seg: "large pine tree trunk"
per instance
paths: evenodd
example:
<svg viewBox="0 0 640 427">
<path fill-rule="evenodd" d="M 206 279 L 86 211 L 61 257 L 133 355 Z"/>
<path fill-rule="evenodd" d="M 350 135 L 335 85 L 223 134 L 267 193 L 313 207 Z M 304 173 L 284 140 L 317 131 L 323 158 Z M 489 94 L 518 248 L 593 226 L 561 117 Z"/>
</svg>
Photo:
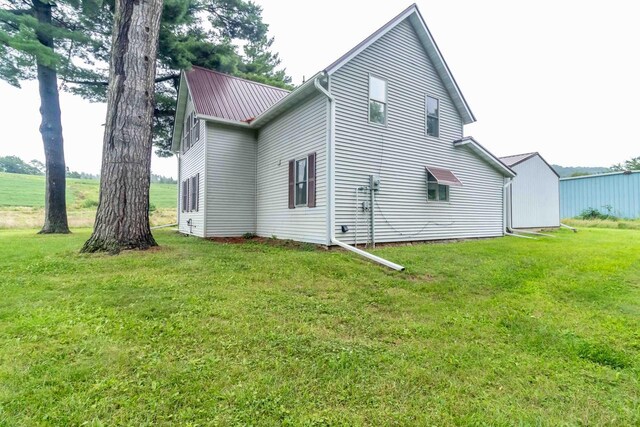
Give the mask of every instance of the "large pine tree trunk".
<svg viewBox="0 0 640 427">
<path fill-rule="evenodd" d="M 67 218 L 65 192 L 66 194 L 66 170 L 64 154 L 59 95 L 57 84 L 57 73 L 55 68 L 37 60 L 37 73 L 41 103 L 40 111 L 42 119 L 40 129 L 44 147 L 46 164 L 45 207 L 45 221 L 40 233 L 69 233 Z M 52 17 L 51 4 L 42 2 L 38 0 L 34 0 L 33 4 L 35 16 L 39 23 L 51 25 Z M 54 41 L 50 32 L 37 32 L 38 40 L 44 45 L 52 49 L 54 48 Z"/>
<path fill-rule="evenodd" d="M 150 168 L 152 149 L 152 121 L 154 106 L 154 83 L 160 21 L 162 9 L 162 0 L 116 0 L 116 6 L 110 66 L 107 115 L 103 147 L 99 204 L 93 234 L 82 248 L 83 252 L 107 251 L 115 254 L 123 249 L 145 249 L 156 245 L 149 226 L 149 202 Z"/>
</svg>

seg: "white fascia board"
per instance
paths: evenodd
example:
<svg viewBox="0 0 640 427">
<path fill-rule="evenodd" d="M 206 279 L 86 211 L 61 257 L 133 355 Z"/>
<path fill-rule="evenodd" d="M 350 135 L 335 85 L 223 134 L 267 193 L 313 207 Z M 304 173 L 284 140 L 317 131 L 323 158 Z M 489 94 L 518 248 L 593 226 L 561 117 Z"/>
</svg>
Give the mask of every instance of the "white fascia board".
<svg viewBox="0 0 640 427">
<path fill-rule="evenodd" d="M 182 134 L 184 121 L 183 117 L 187 102 L 189 89 L 184 71 L 182 71 L 181 74 L 178 92 L 176 110 L 174 117 L 174 123 L 172 135 L 172 143 L 171 148 L 172 152 L 177 153 L 180 149 L 180 135 Z"/>
<path fill-rule="evenodd" d="M 423 45 L 428 56 L 434 63 L 437 72 L 454 102 L 454 104 L 465 124 L 474 123 L 476 119 L 471 110 L 437 45 L 416 5 L 414 4 L 390 21 L 336 61 L 327 67 L 325 71 L 328 75 L 332 75 L 347 63 L 394 28 L 405 19 L 410 18 L 411 22 L 414 27 L 418 27 L 418 37 Z"/>
<path fill-rule="evenodd" d="M 254 128 L 258 128 L 269 122 L 273 118 L 284 112 L 303 99 L 308 94 L 316 91 L 314 81 L 322 75 L 321 73 L 317 73 L 303 84 L 278 101 L 262 113 L 250 123 L 250 127 Z"/>
<path fill-rule="evenodd" d="M 454 141 L 454 146 L 465 146 L 467 145 L 480 156 L 495 166 L 501 171 L 502 171 L 505 176 L 513 178 L 517 175 L 513 170 L 508 167 L 503 163 L 496 157 L 473 139 L 469 137 L 461 140 Z"/>
<path fill-rule="evenodd" d="M 198 119 L 219 124 L 227 125 L 232 126 L 244 128 L 249 128 L 251 127 L 249 123 L 232 120 L 201 114 L 196 113 L 195 117 Z"/>
<path fill-rule="evenodd" d="M 394 19 L 390 21 L 355 47 L 325 69 L 325 72 L 329 75 L 333 74 L 359 54 L 386 34 L 398 24 L 415 12 L 417 11 L 415 4 L 408 8 Z"/>
</svg>

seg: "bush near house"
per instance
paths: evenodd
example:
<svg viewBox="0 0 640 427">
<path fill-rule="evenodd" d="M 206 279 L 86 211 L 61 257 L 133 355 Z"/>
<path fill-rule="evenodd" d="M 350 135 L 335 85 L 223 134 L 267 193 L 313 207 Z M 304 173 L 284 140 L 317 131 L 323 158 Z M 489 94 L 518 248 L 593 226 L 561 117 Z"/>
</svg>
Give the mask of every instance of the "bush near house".
<svg viewBox="0 0 640 427">
<path fill-rule="evenodd" d="M 564 229 L 553 233 L 558 237 L 533 240 L 505 238 L 448 243 L 381 247 L 375 253 L 407 266 L 406 272 L 392 272 L 342 251 L 274 244 L 271 239 L 239 239 L 240 244 L 219 243 L 160 231 L 154 233 L 161 247 L 143 252 L 126 252 L 118 256 L 88 256 L 77 253 L 89 232 L 75 229 L 73 235 L 45 236 L 26 231 L 0 229 L 0 425 L 626 425 L 640 425 L 640 231 L 585 229 L 576 234 Z"/>
</svg>

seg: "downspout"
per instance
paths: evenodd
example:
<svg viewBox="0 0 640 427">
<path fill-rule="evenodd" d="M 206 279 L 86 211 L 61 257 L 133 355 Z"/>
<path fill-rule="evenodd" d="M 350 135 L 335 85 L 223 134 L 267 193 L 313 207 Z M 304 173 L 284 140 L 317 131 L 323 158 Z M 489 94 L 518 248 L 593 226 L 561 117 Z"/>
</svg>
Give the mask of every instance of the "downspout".
<svg viewBox="0 0 640 427">
<path fill-rule="evenodd" d="M 402 271 L 406 268 L 402 266 L 347 244 L 338 240 L 335 236 L 335 217 L 334 208 L 335 174 L 334 176 L 335 148 L 335 97 L 321 85 L 318 77 L 314 81 L 315 88 L 327 97 L 330 106 L 326 157 L 327 155 L 327 206 L 328 220 L 327 239 L 329 244 L 334 244 L 344 249 L 355 253 L 380 264 L 398 271 Z M 328 82 L 329 77 L 325 71 L 323 74 Z"/>
<path fill-rule="evenodd" d="M 512 200 L 509 200 L 510 204 L 507 204 L 507 191 L 508 187 L 512 184 L 512 179 L 508 177 L 508 181 L 504 184 L 503 189 L 503 216 L 504 230 L 505 228 L 504 234 L 508 236 L 537 240 L 535 238 L 527 236 L 520 235 L 515 233 L 510 226 L 508 219 L 510 216 L 507 212 L 508 206 L 512 204 Z"/>
</svg>

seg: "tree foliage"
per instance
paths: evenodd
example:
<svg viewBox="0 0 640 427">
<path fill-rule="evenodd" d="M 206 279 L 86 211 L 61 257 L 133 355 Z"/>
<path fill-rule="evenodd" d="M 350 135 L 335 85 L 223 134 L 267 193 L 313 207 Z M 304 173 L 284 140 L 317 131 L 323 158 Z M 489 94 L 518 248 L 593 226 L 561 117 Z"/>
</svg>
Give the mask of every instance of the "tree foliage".
<svg viewBox="0 0 640 427">
<path fill-rule="evenodd" d="M 611 171 L 619 171 L 636 170 L 640 170 L 640 156 L 638 156 L 625 161 L 624 163 L 619 163 L 611 166 Z"/>
<path fill-rule="evenodd" d="M 162 156 L 171 156 L 170 144 L 180 72 L 196 65 L 279 87 L 290 88 L 291 80 L 283 69 L 279 69 L 281 61 L 278 54 L 272 52 L 273 38 L 268 38 L 268 25 L 262 22 L 262 8 L 248 0 L 165 0 L 163 9 L 157 65 L 156 106 L 154 117 L 154 142 L 157 148 L 156 153 Z M 61 80 L 61 89 L 77 94 L 93 102 L 104 102 L 106 98 L 110 46 L 114 4 L 114 0 L 57 0 L 53 9 L 55 25 L 45 28 L 38 24 L 29 11 L 29 1 L 0 0 L 0 78 L 17 87 L 21 81 L 35 78 L 35 59 L 39 58 L 57 69 Z M 50 31 L 56 38 L 56 50 L 48 49 L 37 41 L 36 33 L 41 30 Z"/>
<path fill-rule="evenodd" d="M 45 24 L 36 20 L 33 2 L 26 0 L 20 1 L 0 0 L 0 79 L 16 87 L 20 87 L 20 81 L 36 79 L 36 62 L 55 69 L 63 81 L 70 80 L 97 80 L 101 75 L 98 65 L 108 54 L 108 47 L 109 32 L 106 26 L 109 22 L 108 14 L 104 13 L 106 5 L 100 0 L 58 0 L 54 2 L 50 0 L 41 1 L 52 6 L 52 24 Z M 39 39 L 39 34 L 46 34 L 54 39 L 56 44 L 55 49 L 45 46 Z"/>
<path fill-rule="evenodd" d="M 30 164 L 25 162 L 17 156 L 5 156 L 0 158 L 0 172 L 14 173 L 18 174 L 37 175 L 42 175 L 43 171 L 38 167 L 43 164 L 36 160 L 32 160 Z"/>
</svg>

